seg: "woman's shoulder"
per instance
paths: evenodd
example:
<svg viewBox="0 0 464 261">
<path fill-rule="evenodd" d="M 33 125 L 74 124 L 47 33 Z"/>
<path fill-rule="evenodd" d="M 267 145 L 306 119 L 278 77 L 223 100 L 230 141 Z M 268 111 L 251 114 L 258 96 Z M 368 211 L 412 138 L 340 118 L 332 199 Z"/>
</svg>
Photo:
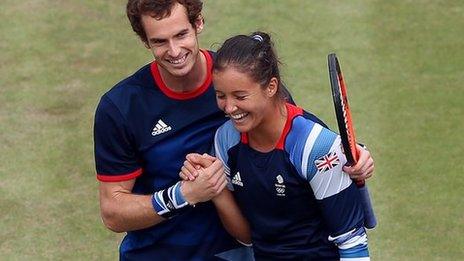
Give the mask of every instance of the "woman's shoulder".
<svg viewBox="0 0 464 261">
<path fill-rule="evenodd" d="M 228 147 L 232 146 L 236 144 L 240 141 L 240 132 L 236 130 L 231 120 L 228 120 L 220 126 L 216 132 L 215 137 L 215 144 L 219 144 L 219 145 Z"/>
</svg>

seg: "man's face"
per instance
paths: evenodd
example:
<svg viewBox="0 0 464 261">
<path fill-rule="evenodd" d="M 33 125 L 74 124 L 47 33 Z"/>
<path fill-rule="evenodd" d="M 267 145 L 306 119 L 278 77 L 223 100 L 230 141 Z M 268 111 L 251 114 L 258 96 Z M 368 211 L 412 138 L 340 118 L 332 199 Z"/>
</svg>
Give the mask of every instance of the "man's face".
<svg viewBox="0 0 464 261">
<path fill-rule="evenodd" d="M 201 18 L 197 19 L 195 28 L 190 24 L 185 7 L 177 3 L 171 11 L 171 15 L 160 20 L 158 20 L 148 15 L 143 15 L 141 19 L 148 41 L 149 46 L 161 69 L 173 76 L 178 77 L 186 76 L 193 68 L 198 58 L 199 50 L 199 46 L 197 36 L 201 31 L 203 27 L 203 22 Z"/>
</svg>

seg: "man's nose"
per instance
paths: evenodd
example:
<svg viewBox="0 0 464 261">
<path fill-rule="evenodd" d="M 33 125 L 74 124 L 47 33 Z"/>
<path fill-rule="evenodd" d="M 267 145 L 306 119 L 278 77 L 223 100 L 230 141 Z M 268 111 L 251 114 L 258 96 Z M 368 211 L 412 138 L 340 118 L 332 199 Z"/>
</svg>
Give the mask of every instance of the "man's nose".
<svg viewBox="0 0 464 261">
<path fill-rule="evenodd" d="M 172 57 L 176 58 L 180 55 L 180 51 L 181 49 L 178 44 L 174 41 L 170 41 L 169 43 L 168 50 L 168 54 Z"/>
</svg>

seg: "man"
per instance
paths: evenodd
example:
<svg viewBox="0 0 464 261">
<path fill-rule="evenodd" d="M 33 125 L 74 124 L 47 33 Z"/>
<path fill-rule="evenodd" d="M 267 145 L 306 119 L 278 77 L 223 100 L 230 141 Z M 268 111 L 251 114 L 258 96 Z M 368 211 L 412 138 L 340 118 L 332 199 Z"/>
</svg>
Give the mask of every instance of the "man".
<svg viewBox="0 0 464 261">
<path fill-rule="evenodd" d="M 100 207 L 103 221 L 108 228 L 116 232 L 128 232 L 120 246 L 120 258 L 124 260 L 140 259 L 173 260 L 213 260 L 231 258 L 236 261 L 244 259 L 241 245 L 227 234 L 221 225 L 213 205 L 208 201 L 221 192 L 226 183 L 221 162 L 216 161 L 194 180 L 181 183 L 178 175 L 186 155 L 191 152 L 204 153 L 210 151 L 215 130 L 227 119 L 216 106 L 214 90 L 211 81 L 211 73 L 213 53 L 199 49 L 198 34 L 203 30 L 202 4 L 200 0 L 128 0 L 127 13 L 133 29 L 155 57 L 155 61 L 119 83 L 103 96 L 96 111 L 94 133 L 97 177 L 100 182 Z M 348 172 L 363 178 L 369 177 L 374 169 L 369 153 L 364 150 L 359 164 Z"/>
</svg>

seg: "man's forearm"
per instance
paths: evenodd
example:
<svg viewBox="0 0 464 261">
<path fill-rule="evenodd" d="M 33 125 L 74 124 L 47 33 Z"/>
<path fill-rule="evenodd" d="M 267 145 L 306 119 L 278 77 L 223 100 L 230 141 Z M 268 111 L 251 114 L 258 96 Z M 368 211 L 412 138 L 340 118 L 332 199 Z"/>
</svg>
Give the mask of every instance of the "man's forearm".
<svg viewBox="0 0 464 261">
<path fill-rule="evenodd" d="M 133 194 L 129 191 L 119 190 L 110 190 L 103 188 L 106 184 L 100 184 L 100 203 L 102 220 L 109 229 L 116 232 L 123 232 L 137 230 L 149 227 L 157 224 L 163 221 L 164 218 L 158 215 L 155 211 L 152 204 L 152 195 L 139 195 Z"/>
</svg>

